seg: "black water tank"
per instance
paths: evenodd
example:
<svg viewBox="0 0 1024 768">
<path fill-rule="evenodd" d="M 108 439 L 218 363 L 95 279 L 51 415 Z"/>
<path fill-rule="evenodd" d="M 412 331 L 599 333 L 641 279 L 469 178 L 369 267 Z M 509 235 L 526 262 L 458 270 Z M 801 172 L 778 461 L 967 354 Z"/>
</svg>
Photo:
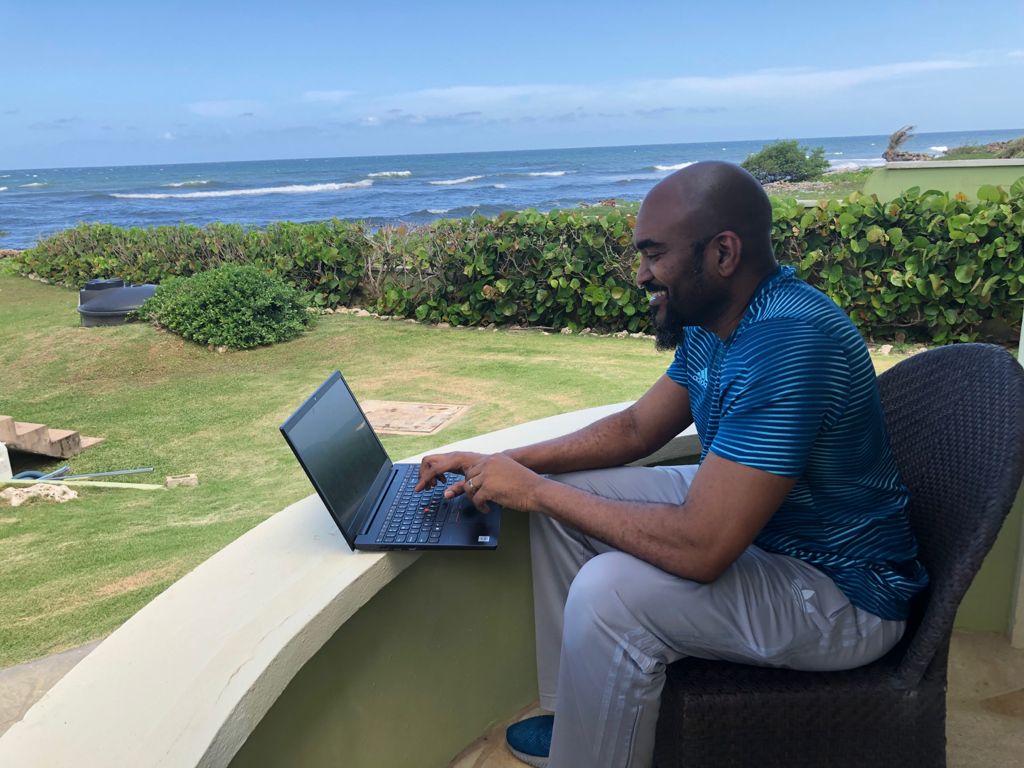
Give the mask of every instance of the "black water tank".
<svg viewBox="0 0 1024 768">
<path fill-rule="evenodd" d="M 119 278 L 89 280 L 80 292 L 78 311 L 81 317 L 81 325 L 86 327 L 125 324 L 127 314 L 139 308 L 143 302 L 154 294 L 157 285 L 149 284 L 135 286 L 131 285 L 126 286 L 123 280 Z"/>
</svg>

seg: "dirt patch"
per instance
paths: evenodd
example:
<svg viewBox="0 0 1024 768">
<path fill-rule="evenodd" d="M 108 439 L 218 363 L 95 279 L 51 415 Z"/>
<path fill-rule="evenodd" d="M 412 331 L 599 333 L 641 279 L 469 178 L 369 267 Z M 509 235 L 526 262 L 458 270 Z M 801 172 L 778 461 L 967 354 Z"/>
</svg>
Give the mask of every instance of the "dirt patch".
<svg viewBox="0 0 1024 768">
<path fill-rule="evenodd" d="M 383 434 L 413 435 L 418 434 L 433 434 L 445 426 L 453 419 L 466 412 L 469 406 L 463 405 L 375 400 L 364 400 L 362 405 L 367 418 L 378 433 Z"/>
<path fill-rule="evenodd" d="M 14 524 L 19 522 L 19 518 L 11 517 L 0 517 L 0 524 Z"/>
<path fill-rule="evenodd" d="M 117 580 L 100 587 L 95 593 L 98 597 L 105 598 L 137 590 L 168 578 L 177 572 L 177 566 L 165 566 L 163 567 L 140 572 Z"/>
</svg>

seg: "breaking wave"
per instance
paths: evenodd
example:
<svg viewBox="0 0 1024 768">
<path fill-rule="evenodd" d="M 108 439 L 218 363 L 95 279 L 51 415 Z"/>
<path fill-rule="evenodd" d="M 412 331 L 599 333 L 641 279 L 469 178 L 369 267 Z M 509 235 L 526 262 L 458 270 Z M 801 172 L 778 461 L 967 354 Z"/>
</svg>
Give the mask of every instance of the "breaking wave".
<svg viewBox="0 0 1024 768">
<path fill-rule="evenodd" d="M 474 175 L 456 179 L 444 180 L 429 181 L 429 185 L 441 186 L 445 186 L 461 184 L 471 182 L 483 178 L 483 175 Z"/>
<path fill-rule="evenodd" d="M 6 186 L 2 186 L 4 187 L 0 187 L 0 191 L 4 191 L 8 190 L 8 187 Z"/>
<path fill-rule="evenodd" d="M 26 184 L 20 185 L 23 188 L 35 188 L 48 186 L 47 182 L 34 182 Z"/>
<path fill-rule="evenodd" d="M 829 160 L 830 167 L 829 171 L 853 171 L 865 168 L 878 167 L 885 165 L 885 160 L 881 158 L 855 158 L 847 160 Z"/>
<path fill-rule="evenodd" d="M 566 175 L 567 171 L 562 170 L 560 171 L 551 171 L 529 172 L 526 175 L 533 177 L 558 177 Z"/>
<path fill-rule="evenodd" d="M 408 177 L 412 175 L 412 172 L 407 170 L 401 170 L 399 171 L 384 171 L 371 173 L 367 174 L 368 178 L 379 178 L 402 177 Z"/>
<path fill-rule="evenodd" d="M 160 186 L 176 188 L 185 187 L 204 186 L 213 182 L 206 180 L 189 180 L 191 181 L 176 182 L 164 184 Z"/>
<path fill-rule="evenodd" d="M 690 162 L 683 162 L 672 165 L 654 165 L 652 169 L 659 171 L 674 171 L 683 169 L 693 164 L 691 160 Z"/>
<path fill-rule="evenodd" d="M 183 199 L 220 198 L 238 196 L 257 196 L 275 194 L 300 194 L 335 191 L 354 188 L 366 188 L 373 185 L 373 181 L 368 179 L 356 182 L 344 183 L 330 183 L 306 185 L 292 185 L 232 190 L 204 191 L 183 193 L 111 193 L 111 197 L 122 199 Z"/>
</svg>

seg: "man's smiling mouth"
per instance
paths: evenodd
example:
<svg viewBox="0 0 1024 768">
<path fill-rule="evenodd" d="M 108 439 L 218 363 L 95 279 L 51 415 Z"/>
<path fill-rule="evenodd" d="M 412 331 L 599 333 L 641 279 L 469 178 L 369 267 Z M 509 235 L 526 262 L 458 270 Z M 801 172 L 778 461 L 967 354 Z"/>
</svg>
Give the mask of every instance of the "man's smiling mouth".
<svg viewBox="0 0 1024 768">
<path fill-rule="evenodd" d="M 655 306 L 663 302 L 667 297 L 668 293 L 666 289 L 657 290 L 651 291 L 648 299 L 650 306 Z"/>
</svg>

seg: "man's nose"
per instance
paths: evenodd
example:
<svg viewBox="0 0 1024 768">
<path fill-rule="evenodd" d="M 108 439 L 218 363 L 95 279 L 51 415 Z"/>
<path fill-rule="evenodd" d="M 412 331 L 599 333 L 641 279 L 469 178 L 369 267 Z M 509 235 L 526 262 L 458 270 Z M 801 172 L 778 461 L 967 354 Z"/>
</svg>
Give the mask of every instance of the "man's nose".
<svg viewBox="0 0 1024 768">
<path fill-rule="evenodd" d="M 649 268 L 648 261 L 645 257 L 641 256 L 636 276 L 636 285 L 641 288 L 653 278 L 652 274 Z"/>
</svg>

